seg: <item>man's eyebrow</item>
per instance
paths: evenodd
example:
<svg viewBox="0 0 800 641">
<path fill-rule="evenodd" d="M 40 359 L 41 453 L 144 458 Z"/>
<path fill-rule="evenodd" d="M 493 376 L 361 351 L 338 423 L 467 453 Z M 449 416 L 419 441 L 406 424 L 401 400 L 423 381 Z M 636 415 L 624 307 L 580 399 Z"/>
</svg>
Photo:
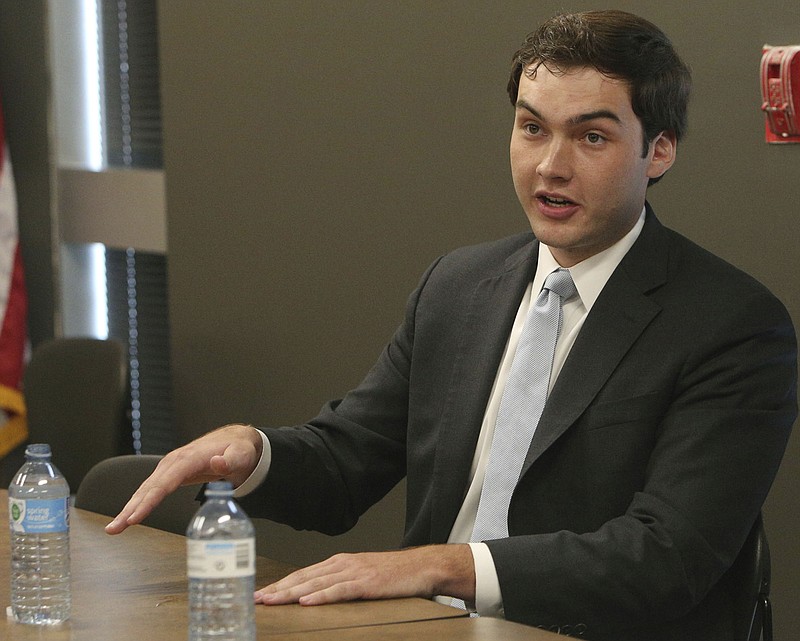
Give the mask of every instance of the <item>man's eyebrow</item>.
<svg viewBox="0 0 800 641">
<path fill-rule="evenodd" d="M 516 109 L 523 109 L 529 112 L 535 117 L 541 120 L 544 120 L 543 116 L 532 106 L 522 99 L 519 99 L 516 104 Z"/>
<path fill-rule="evenodd" d="M 567 122 L 572 125 L 576 125 L 599 119 L 606 119 L 621 124 L 621 119 L 617 114 L 612 111 L 603 109 L 598 110 L 578 115 L 570 118 Z M 544 121 L 545 119 L 538 110 L 524 100 L 520 99 L 516 104 L 517 109 L 523 109 L 529 112 L 535 117 Z"/>
<path fill-rule="evenodd" d="M 622 122 L 619 116 L 610 110 L 601 109 L 589 113 L 581 114 L 570 119 L 570 124 L 579 124 L 598 119 L 607 119 L 619 124 Z"/>
</svg>

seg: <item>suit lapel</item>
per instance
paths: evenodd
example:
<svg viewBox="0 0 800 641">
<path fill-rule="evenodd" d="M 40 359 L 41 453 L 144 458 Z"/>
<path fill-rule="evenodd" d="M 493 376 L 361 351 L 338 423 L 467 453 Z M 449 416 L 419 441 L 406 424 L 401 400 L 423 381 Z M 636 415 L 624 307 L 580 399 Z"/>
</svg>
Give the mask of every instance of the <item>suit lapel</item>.
<svg viewBox="0 0 800 641">
<path fill-rule="evenodd" d="M 645 294 L 666 282 L 668 255 L 665 232 L 648 207 L 648 218 L 639 238 L 612 275 L 592 308 L 551 392 L 530 446 L 521 474 L 524 475 L 537 458 L 559 438 L 584 412 L 636 340 L 661 309 Z"/>
<path fill-rule="evenodd" d="M 502 274 L 482 281 L 475 288 L 469 310 L 465 317 L 441 423 L 441 435 L 437 446 L 434 478 L 449 480 L 435 483 L 431 533 L 433 542 L 446 541 L 461 505 L 485 410 L 499 364 L 524 290 L 535 274 L 538 255 L 538 243 L 523 248 L 510 257 Z M 541 454 L 580 417 L 637 338 L 661 309 L 645 294 L 666 282 L 668 255 L 666 234 L 648 206 L 648 217 L 639 238 L 612 275 L 592 309 L 549 397 L 522 470 L 523 475 Z"/>
<path fill-rule="evenodd" d="M 538 254 L 538 243 L 531 243 L 517 251 L 506 261 L 504 271 L 496 276 L 480 281 L 474 289 L 468 311 L 465 315 L 441 421 L 441 432 L 436 451 L 434 478 L 449 480 L 436 484 L 432 527 L 433 541 L 446 540 L 462 501 L 483 418 L 498 366 L 508 339 L 520 301 L 535 272 Z"/>
</svg>

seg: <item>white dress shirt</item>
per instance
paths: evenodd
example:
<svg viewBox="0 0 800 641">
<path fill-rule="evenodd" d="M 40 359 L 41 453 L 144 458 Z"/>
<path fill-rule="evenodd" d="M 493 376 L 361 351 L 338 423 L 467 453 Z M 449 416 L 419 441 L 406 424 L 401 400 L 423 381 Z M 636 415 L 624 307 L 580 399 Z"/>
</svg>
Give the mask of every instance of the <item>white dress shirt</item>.
<svg viewBox="0 0 800 641">
<path fill-rule="evenodd" d="M 448 543 L 468 543 L 471 536 L 476 516 L 499 405 L 524 323 L 530 308 L 541 290 L 547 275 L 560 267 L 547 246 L 542 244 L 539 252 L 536 274 L 523 296 L 498 370 L 485 413 L 471 468 L 467 492 L 448 539 Z M 607 249 L 575 265 L 569 269 L 578 294 L 563 305 L 563 323 L 556 347 L 549 385 L 552 388 L 589 312 L 609 278 L 638 237 L 644 224 L 645 214 L 644 208 L 637 222 L 628 234 Z M 503 616 L 502 599 L 497 574 L 488 546 L 482 543 L 470 543 L 475 565 L 476 589 L 475 611 L 482 616 Z M 268 438 L 261 432 L 264 447 L 261 459 L 251 476 L 235 490 L 235 496 L 243 496 L 251 492 L 266 478 L 271 461 L 271 449 Z M 450 597 L 440 599 L 449 604 Z"/>
</svg>

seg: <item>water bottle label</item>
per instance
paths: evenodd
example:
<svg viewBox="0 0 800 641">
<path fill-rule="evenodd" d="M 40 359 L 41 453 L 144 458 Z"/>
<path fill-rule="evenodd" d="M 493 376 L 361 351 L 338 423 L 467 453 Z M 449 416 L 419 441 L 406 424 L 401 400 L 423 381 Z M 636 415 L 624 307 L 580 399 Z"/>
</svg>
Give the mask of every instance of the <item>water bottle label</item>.
<svg viewBox="0 0 800 641">
<path fill-rule="evenodd" d="M 237 578 L 255 575 L 255 543 L 253 538 L 244 539 L 210 540 L 187 540 L 187 571 L 189 579 L 220 578 Z"/>
<path fill-rule="evenodd" d="M 53 533 L 69 531 L 69 497 L 54 499 L 19 499 L 9 498 L 9 514 L 11 530 L 16 533 Z"/>
</svg>

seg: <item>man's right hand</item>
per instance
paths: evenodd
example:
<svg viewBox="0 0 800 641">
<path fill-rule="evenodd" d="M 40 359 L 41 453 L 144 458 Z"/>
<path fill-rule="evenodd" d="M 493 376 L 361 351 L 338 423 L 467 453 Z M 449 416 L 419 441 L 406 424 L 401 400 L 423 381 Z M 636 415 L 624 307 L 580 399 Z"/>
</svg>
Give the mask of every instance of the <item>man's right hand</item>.
<svg viewBox="0 0 800 641">
<path fill-rule="evenodd" d="M 161 460 L 151 476 L 144 481 L 119 514 L 104 528 L 108 534 L 119 534 L 130 525 L 141 523 L 166 496 L 181 486 L 204 483 L 222 479 L 230 481 L 236 487 L 242 484 L 255 469 L 261 457 L 263 441 L 258 431 L 254 427 L 243 425 L 228 425 L 213 431 L 169 453 Z"/>
</svg>

